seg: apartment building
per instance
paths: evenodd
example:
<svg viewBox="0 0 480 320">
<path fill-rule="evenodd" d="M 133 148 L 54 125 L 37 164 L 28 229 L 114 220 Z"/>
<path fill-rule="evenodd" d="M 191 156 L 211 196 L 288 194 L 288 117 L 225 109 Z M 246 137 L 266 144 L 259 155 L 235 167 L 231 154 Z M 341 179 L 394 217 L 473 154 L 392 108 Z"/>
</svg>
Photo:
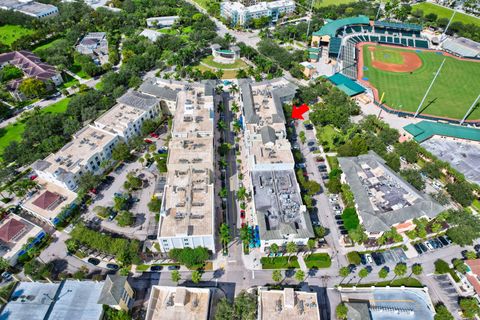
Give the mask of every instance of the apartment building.
<svg viewBox="0 0 480 320">
<path fill-rule="evenodd" d="M 32 167 L 40 178 L 58 185 L 63 188 L 74 191 L 78 188 L 78 183 L 81 175 L 87 172 L 91 172 L 95 174 L 100 174 L 103 170 L 101 165 L 102 161 L 110 159 L 113 147 L 122 139 L 117 135 L 90 125 L 83 128 L 74 135 L 72 141 L 68 143 L 61 149 L 42 160 L 38 160 L 32 164 Z"/>
<path fill-rule="evenodd" d="M 24 1 L 16 0 L 0 0 L 0 9 L 5 10 L 11 10 L 22 13 L 26 15 L 34 17 L 38 19 L 41 19 L 57 15 L 59 11 L 57 7 L 53 5 L 28 0 Z"/>
<path fill-rule="evenodd" d="M 162 79 L 160 78 L 150 78 L 143 82 L 140 86 L 138 90 L 140 92 L 147 95 L 158 98 L 160 101 L 160 105 L 161 109 L 164 114 L 174 115 L 176 109 L 177 101 L 177 96 L 180 91 L 185 87 L 185 83 L 179 81 Z"/>
<path fill-rule="evenodd" d="M 108 51 L 108 43 L 107 38 L 105 32 L 92 32 L 85 35 L 76 47 L 76 51 L 82 54 L 87 55 L 91 57 L 95 64 L 100 65 L 106 64 L 109 60 Z"/>
<path fill-rule="evenodd" d="M 284 79 L 275 80 L 256 83 L 244 80 L 240 81 L 241 98 L 243 105 L 245 148 L 253 195 L 251 204 L 256 217 L 256 222 L 259 228 L 261 252 L 273 244 L 283 246 L 288 242 L 292 241 L 300 245 L 305 245 L 309 238 L 314 236 L 313 229 L 306 206 L 302 202 L 300 188 L 297 182 L 294 169 L 295 164 L 290 143 L 286 138 L 286 120 L 283 110 L 283 104 L 292 100 L 297 88 Z"/>
<path fill-rule="evenodd" d="M 312 292 L 296 291 L 292 288 L 285 288 L 282 290 L 268 290 L 268 288 L 259 288 L 258 293 L 258 320 L 288 320 L 292 319 L 299 320 L 320 320 L 320 311 L 316 292 Z"/>
<path fill-rule="evenodd" d="M 158 233 L 159 244 L 162 252 L 167 252 L 174 248 L 181 248 L 202 246 L 214 251 L 215 247 L 214 238 L 215 229 L 214 176 L 214 104 L 213 97 L 214 87 L 209 83 L 181 84 L 177 82 L 173 85 L 180 86 L 176 96 L 176 104 L 171 132 L 172 138 L 169 144 L 169 155 L 167 161 L 168 174 L 163 194 Z"/>
<path fill-rule="evenodd" d="M 227 19 L 230 19 L 233 25 L 246 26 L 250 20 L 265 17 L 270 17 L 272 22 L 276 22 L 281 15 L 286 15 L 291 14 L 296 10 L 295 2 L 290 0 L 277 0 L 279 1 L 265 2 L 260 2 L 254 5 L 246 6 L 240 2 L 223 1 L 220 5 L 221 16 Z"/>
<path fill-rule="evenodd" d="M 160 104 L 157 98 L 133 91 L 132 91 L 125 94 L 117 100 L 117 104 L 97 119 L 94 123 L 95 126 L 103 130 L 105 130 L 117 135 L 127 141 L 132 137 L 141 133 L 141 129 L 143 124 L 146 120 L 155 118 L 161 116 Z"/>
</svg>

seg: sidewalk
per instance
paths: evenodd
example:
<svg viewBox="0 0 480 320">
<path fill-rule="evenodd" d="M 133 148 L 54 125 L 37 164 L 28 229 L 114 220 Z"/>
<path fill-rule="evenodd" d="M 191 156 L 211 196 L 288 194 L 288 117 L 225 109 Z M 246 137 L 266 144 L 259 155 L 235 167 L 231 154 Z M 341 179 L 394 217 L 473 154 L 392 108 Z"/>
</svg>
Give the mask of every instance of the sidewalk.
<svg viewBox="0 0 480 320">
<path fill-rule="evenodd" d="M 304 260 L 304 256 L 302 255 L 297 255 L 298 259 L 298 262 L 300 266 L 300 269 L 304 271 L 308 271 L 308 269 Z"/>
</svg>

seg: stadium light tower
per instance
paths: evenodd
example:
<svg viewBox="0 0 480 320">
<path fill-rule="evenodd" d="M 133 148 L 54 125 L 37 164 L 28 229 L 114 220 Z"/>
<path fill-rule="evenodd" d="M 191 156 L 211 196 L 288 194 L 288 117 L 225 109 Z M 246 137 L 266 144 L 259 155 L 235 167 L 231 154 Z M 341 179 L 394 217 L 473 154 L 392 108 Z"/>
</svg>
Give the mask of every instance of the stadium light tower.
<svg viewBox="0 0 480 320">
<path fill-rule="evenodd" d="M 480 94 L 479 94 L 476 99 L 470 107 L 464 116 L 460 123 L 462 125 L 473 110 L 477 104 L 478 101 L 479 103 L 480 98 Z"/>
<path fill-rule="evenodd" d="M 446 32 L 447 32 L 450 25 L 453 20 L 454 17 L 456 13 L 456 8 L 455 10 L 454 8 L 453 13 L 445 29 L 440 38 L 440 42 L 442 42 L 447 36 L 446 37 Z"/>
<path fill-rule="evenodd" d="M 446 60 L 446 58 L 444 58 L 434 77 L 431 82 L 427 90 L 418 107 L 414 116 L 415 119 L 418 116 L 420 109 L 424 102 L 432 87 L 442 68 Z"/>
<path fill-rule="evenodd" d="M 308 37 L 310 29 L 310 26 L 313 15 L 312 16 L 313 4 L 314 0 L 311 0 L 310 9 L 310 17 L 308 21 L 307 29 L 307 33 L 306 36 L 308 42 Z"/>
</svg>

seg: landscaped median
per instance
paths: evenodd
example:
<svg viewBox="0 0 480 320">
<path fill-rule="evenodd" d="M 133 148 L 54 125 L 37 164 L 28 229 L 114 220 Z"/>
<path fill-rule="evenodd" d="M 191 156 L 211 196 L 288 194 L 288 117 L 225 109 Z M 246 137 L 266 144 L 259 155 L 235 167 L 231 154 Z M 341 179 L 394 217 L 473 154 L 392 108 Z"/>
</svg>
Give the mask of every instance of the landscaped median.
<svg viewBox="0 0 480 320">
<path fill-rule="evenodd" d="M 260 261 L 262 265 L 262 269 L 282 269 L 299 268 L 298 258 L 295 256 L 287 257 L 289 256 L 283 256 L 281 257 L 262 257 Z"/>
<path fill-rule="evenodd" d="M 330 256 L 326 253 L 314 253 L 307 256 L 303 258 L 308 269 L 317 268 L 329 268 L 331 265 L 331 260 Z"/>
<path fill-rule="evenodd" d="M 343 284 L 340 286 L 345 287 L 373 287 L 371 286 L 380 287 L 403 287 L 401 286 L 408 287 L 424 287 L 422 283 L 418 280 L 414 278 L 410 277 L 405 277 L 407 278 L 401 278 L 390 280 L 371 283 L 355 283 Z"/>
</svg>

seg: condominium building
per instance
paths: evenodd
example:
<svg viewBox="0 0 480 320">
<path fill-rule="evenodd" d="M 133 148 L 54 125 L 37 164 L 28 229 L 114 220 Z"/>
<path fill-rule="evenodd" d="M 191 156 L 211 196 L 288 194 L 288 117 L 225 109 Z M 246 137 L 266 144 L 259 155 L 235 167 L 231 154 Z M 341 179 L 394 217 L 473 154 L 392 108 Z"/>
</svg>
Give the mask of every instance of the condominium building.
<svg viewBox="0 0 480 320">
<path fill-rule="evenodd" d="M 151 96 L 155 97 L 159 99 L 162 112 L 166 114 L 172 115 L 175 113 L 177 102 L 177 97 L 179 92 L 184 89 L 186 83 L 182 82 L 173 80 L 169 80 L 158 78 L 150 78 L 143 82 L 139 87 L 138 91 Z"/>
<path fill-rule="evenodd" d="M 260 288 L 258 292 L 258 320 L 289 320 L 293 319 L 298 320 L 320 320 L 320 311 L 316 292 L 310 292 L 296 291 L 292 288 L 285 288 L 282 290 L 269 290 L 266 288 Z"/>
<path fill-rule="evenodd" d="M 117 104 L 97 119 L 94 123 L 95 126 L 103 130 L 108 131 L 121 137 L 127 141 L 132 137 L 141 133 L 142 126 L 145 120 L 152 119 L 158 117 L 161 113 L 159 101 L 157 98 L 133 91 L 132 91 L 125 94 L 117 100 Z"/>
<path fill-rule="evenodd" d="M 95 64 L 100 65 L 106 64 L 109 60 L 108 51 L 108 43 L 107 38 L 105 32 L 92 32 L 85 35 L 76 47 L 76 51 L 82 54 L 87 55 L 91 57 Z"/>
<path fill-rule="evenodd" d="M 152 286 L 151 292 L 145 319 L 152 320 L 203 320 L 212 319 L 212 305 L 215 298 L 214 296 L 216 289 L 214 288 L 176 287 L 164 286 Z"/>
<path fill-rule="evenodd" d="M 92 126 L 86 126 L 73 135 L 73 139 L 57 152 L 50 155 L 42 160 L 38 160 L 32 164 L 32 167 L 40 178 L 58 185 L 66 189 L 74 191 L 77 189 L 79 180 L 82 174 L 89 172 L 96 174 L 102 173 L 102 169 L 101 165 L 102 161 L 110 159 L 113 147 L 120 141 L 120 136 Z"/>
<path fill-rule="evenodd" d="M 176 104 L 171 132 L 172 138 L 169 144 L 169 155 L 167 161 L 168 174 L 166 184 L 164 188 L 160 217 L 158 235 L 159 244 L 162 252 L 167 252 L 174 248 L 181 248 L 202 246 L 214 251 L 215 247 L 214 238 L 215 229 L 214 154 L 214 104 L 213 97 L 214 87 L 209 83 L 181 84 L 177 82 L 173 85 L 181 87 L 176 96 Z"/>
<path fill-rule="evenodd" d="M 265 2 L 260 2 L 251 6 L 246 6 L 240 2 L 223 1 L 220 5 L 221 16 L 227 19 L 230 19 L 233 25 L 246 26 L 251 19 L 256 19 L 264 17 L 270 17 L 272 22 L 276 22 L 281 15 L 286 15 L 291 14 L 296 10 L 295 2 L 290 0 L 277 0 L 279 1 Z"/>
<path fill-rule="evenodd" d="M 0 9 L 5 10 L 11 10 L 22 13 L 26 15 L 34 17 L 40 19 L 57 15 L 59 11 L 57 7 L 53 5 L 41 3 L 39 2 L 26 0 L 0 0 Z"/>
<path fill-rule="evenodd" d="M 313 229 L 306 206 L 302 202 L 300 188 L 297 182 L 294 169 L 295 162 L 291 150 L 291 144 L 286 138 L 285 116 L 283 112 L 283 104 L 293 99 L 297 88 L 284 79 L 276 79 L 276 80 L 254 83 L 244 80 L 240 81 L 241 98 L 243 103 L 244 132 L 246 156 L 248 160 L 248 171 L 251 182 L 253 195 L 251 205 L 256 216 L 256 222 L 259 228 L 260 246 L 262 251 L 274 244 L 281 246 L 292 241 L 299 245 L 305 245 L 309 238 L 314 236 Z"/>
</svg>

